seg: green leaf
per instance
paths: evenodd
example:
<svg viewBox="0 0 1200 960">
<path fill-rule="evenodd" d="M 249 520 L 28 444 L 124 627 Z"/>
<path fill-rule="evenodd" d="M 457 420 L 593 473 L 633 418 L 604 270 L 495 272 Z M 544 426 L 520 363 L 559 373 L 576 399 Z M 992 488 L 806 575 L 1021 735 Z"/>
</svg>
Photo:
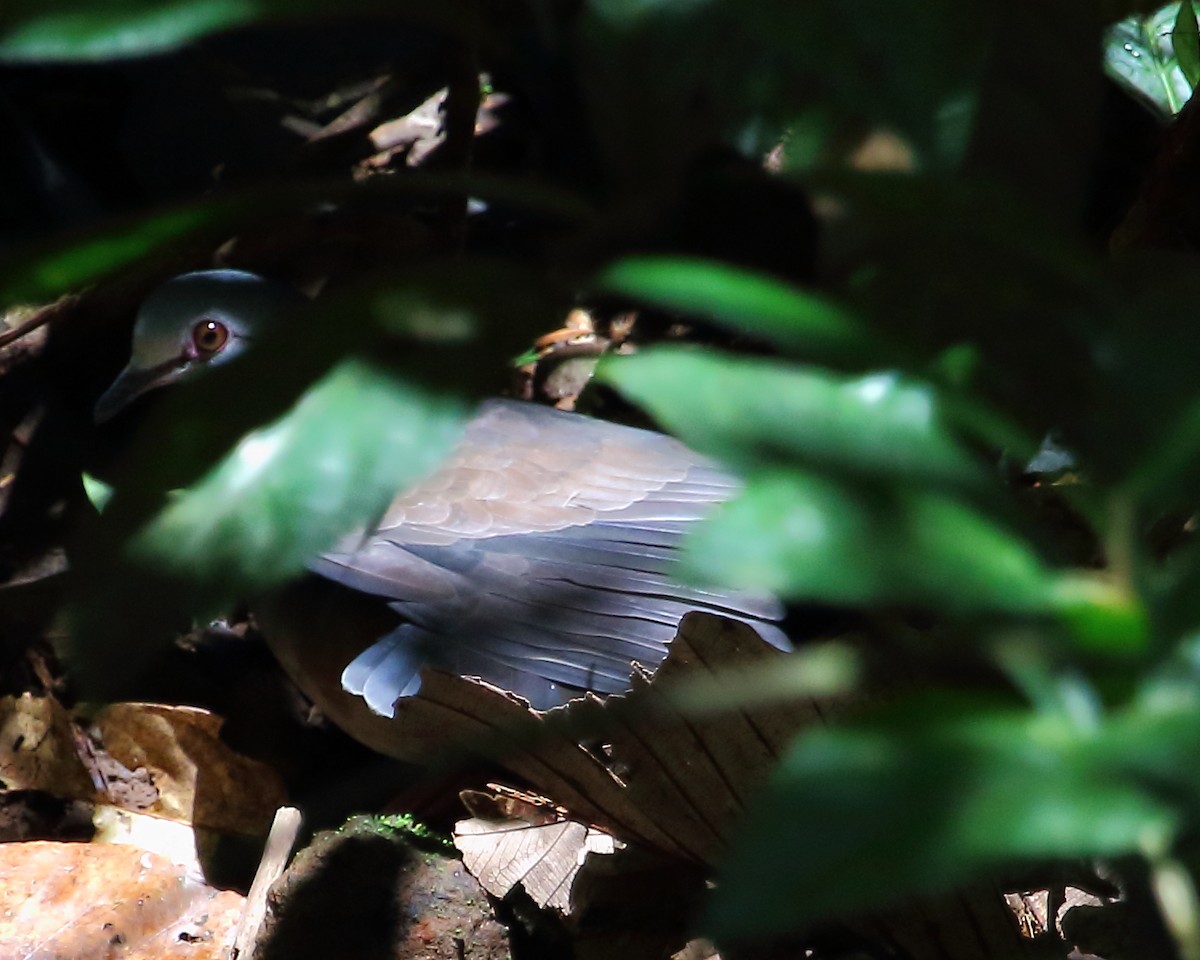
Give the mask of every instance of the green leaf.
<svg viewBox="0 0 1200 960">
<path fill-rule="evenodd" d="M 18 22 L 0 36 L 0 60 L 33 61 L 112 58 L 144 55 L 168 50 L 215 30 L 240 25 L 254 19 L 262 5 L 251 0 L 177 0 L 173 2 L 75 5 L 73 9 L 28 11 L 22 19 L 17 10 L 7 11 L 4 20 Z"/>
<path fill-rule="evenodd" d="M 114 490 L 110 485 L 88 473 L 84 472 L 80 475 L 86 497 L 98 513 L 102 513 L 112 497 Z"/>
<path fill-rule="evenodd" d="M 952 611 L 983 607 L 1029 612 L 1044 610 L 1051 604 L 1051 580 L 1045 567 L 1028 545 L 964 503 L 945 497 L 917 492 L 912 495 L 900 517 L 902 524 L 891 545 L 896 581 L 904 593 L 932 599 L 944 610 Z"/>
<path fill-rule="evenodd" d="M 306 15 L 343 15 L 353 12 L 379 12 L 406 15 L 452 28 L 468 19 L 462 5 L 437 5 L 421 2 L 389 3 L 384 0 L 346 0 L 335 6 L 325 0 L 81 0 L 65 0 L 48 5 L 40 0 L 7 0 L 0 12 L 0 61 L 25 62 L 92 60 L 144 56 L 165 52 L 215 32 L 271 20 L 292 19 Z"/>
<path fill-rule="evenodd" d="M 1131 16 L 1112 26 L 1105 36 L 1104 62 L 1106 73 L 1166 120 L 1174 116 L 1189 99 L 1193 88 L 1181 66 L 1172 42 L 1172 34 L 1177 27 L 1180 14 L 1178 3 L 1171 3 L 1150 14 Z"/>
<path fill-rule="evenodd" d="M 771 51 L 770 67 L 777 72 L 781 63 L 790 69 L 792 86 L 812 91 L 842 116 L 860 118 L 868 127 L 895 131 L 913 145 L 921 169 L 944 170 L 957 168 L 970 142 L 979 83 L 998 17 L 994 6 L 974 0 L 858 0 L 851 4 L 797 3 L 786 0 L 744 0 L 736 5 L 739 17 L 754 49 Z"/>
<path fill-rule="evenodd" d="M 744 491 L 692 534 L 687 544 L 683 571 L 696 580 L 758 591 L 768 590 L 789 599 L 851 604 L 889 603 L 922 604 L 951 613 L 967 613 L 983 609 L 1028 613 L 1048 612 L 1053 602 L 1052 578 L 1033 552 L 1022 542 L 961 502 L 925 493 L 898 490 L 886 494 L 796 471 L 774 471 L 751 474 Z"/>
<path fill-rule="evenodd" d="M 1175 22 L 1172 37 L 1172 45 L 1180 68 L 1190 87 L 1194 89 L 1200 79 L 1200 29 L 1192 0 L 1182 0 Z"/>
<path fill-rule="evenodd" d="M 11 258 L 0 270 L 0 302 L 37 302 L 46 300 L 99 279 L 124 267 L 137 263 L 162 247 L 215 223 L 222 214 L 210 205 L 206 208 L 201 206 L 185 207 L 151 217 L 137 223 L 115 225 L 89 236 L 72 238 L 66 242 L 59 241 L 50 248 Z"/>
<path fill-rule="evenodd" d="M 1065 728 L 1062 721 L 988 703 L 950 700 L 930 695 L 850 727 L 807 732 L 785 756 L 768 789 L 747 815 L 746 829 L 719 878 L 710 919 L 712 933 L 719 938 L 763 937 L 794 930 L 819 920 L 955 887 L 990 869 L 1022 861 L 1081 856 L 1109 856 L 1169 845 L 1179 819 L 1168 803 L 1123 774 L 1121 760 L 1136 744 L 1118 728 L 1096 734 Z"/>
<path fill-rule="evenodd" d="M 759 273 L 713 261 L 680 257 L 631 257 L 608 267 L 595 282 L 599 289 L 629 297 L 668 310 L 721 323 L 792 352 L 861 347 L 866 341 L 865 331 L 848 310 L 820 296 Z"/>
<path fill-rule="evenodd" d="M 779 471 L 751 475 L 744 492 L 691 534 L 687 542 L 683 572 L 694 580 L 777 594 L 785 598 L 850 603 L 865 602 L 883 595 L 887 589 L 886 570 L 872 544 L 874 537 L 870 513 L 845 486 L 804 473 Z"/>
<path fill-rule="evenodd" d="M 1054 588 L 1054 604 L 1057 613 L 1083 648 L 1099 653 L 1126 655 L 1146 650 L 1150 635 L 1147 613 L 1139 598 L 1131 595 L 1111 578 L 1093 573 L 1079 573 L 1060 576 Z"/>
<path fill-rule="evenodd" d="M 0 10 L 0 61 L 29 62 L 114 59 L 163 53 L 217 32 L 257 23 L 317 16 L 345 16 L 349 13 L 381 13 L 417 19 L 451 30 L 466 28 L 472 17 L 466 5 L 431 4 L 422 0 L 344 0 L 335 6 L 326 0 L 61 0 L 50 6 L 41 0 L 7 0 Z"/>
<path fill-rule="evenodd" d="M 659 347 L 602 362 L 597 375 L 647 410 L 670 432 L 679 436 L 695 448 L 746 469 L 784 461 L 875 477 L 920 479 L 932 483 L 970 484 L 980 480 L 982 472 L 941 425 L 936 395 L 930 386 L 908 381 L 890 372 L 854 378 L 836 375 L 817 368 L 786 365 L 777 361 L 743 358 L 687 347 Z"/>
<path fill-rule="evenodd" d="M 424 393 L 359 361 L 347 360 L 334 369 L 277 422 L 249 434 L 202 480 L 169 503 L 130 544 L 138 559 L 171 569 L 235 596 L 273 584 L 301 570 L 305 562 L 353 527 L 378 516 L 395 493 L 434 468 L 456 438 L 464 409 L 459 402 Z"/>
</svg>

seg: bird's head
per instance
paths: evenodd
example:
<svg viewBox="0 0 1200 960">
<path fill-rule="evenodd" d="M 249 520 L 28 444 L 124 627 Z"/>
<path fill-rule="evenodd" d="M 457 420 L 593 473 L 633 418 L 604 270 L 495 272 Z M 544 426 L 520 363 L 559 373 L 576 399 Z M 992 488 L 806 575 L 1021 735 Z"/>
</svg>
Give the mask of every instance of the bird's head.
<svg viewBox="0 0 1200 960">
<path fill-rule="evenodd" d="M 131 360 L 96 404 L 94 415 L 98 423 L 111 418 L 144 392 L 190 378 L 209 366 L 225 363 L 244 352 L 266 328 L 305 303 L 303 296 L 291 288 L 267 280 L 252 273 L 234 270 L 210 270 L 184 274 L 165 283 L 148 297 L 138 313 L 133 332 Z"/>
</svg>

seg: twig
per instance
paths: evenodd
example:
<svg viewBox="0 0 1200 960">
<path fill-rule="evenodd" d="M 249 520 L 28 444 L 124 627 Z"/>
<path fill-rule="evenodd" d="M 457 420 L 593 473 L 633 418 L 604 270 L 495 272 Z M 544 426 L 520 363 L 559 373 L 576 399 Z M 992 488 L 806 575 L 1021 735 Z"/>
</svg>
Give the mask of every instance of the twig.
<svg viewBox="0 0 1200 960">
<path fill-rule="evenodd" d="M 77 294 L 70 294 L 38 309 L 29 320 L 17 327 L 4 333 L 0 333 L 0 349 L 18 340 L 51 321 L 58 315 L 74 307 L 81 297 Z"/>
<path fill-rule="evenodd" d="M 277 810 L 265 845 L 262 857 L 246 899 L 245 905 L 230 954 L 230 960 L 252 960 L 256 939 L 265 918 L 268 892 L 271 886 L 283 873 L 300 828 L 302 818 L 299 809 L 285 806 Z"/>
</svg>

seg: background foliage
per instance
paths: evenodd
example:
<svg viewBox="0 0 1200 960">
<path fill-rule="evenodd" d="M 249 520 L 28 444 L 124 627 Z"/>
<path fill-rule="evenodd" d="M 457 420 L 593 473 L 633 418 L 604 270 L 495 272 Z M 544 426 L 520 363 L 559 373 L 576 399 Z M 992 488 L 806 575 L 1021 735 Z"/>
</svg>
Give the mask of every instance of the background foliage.
<svg viewBox="0 0 1200 960">
<path fill-rule="evenodd" d="M 661 345 L 603 363 L 599 377 L 675 434 L 743 471 L 747 490 L 689 543 L 696 578 L 773 589 L 791 601 L 853 611 L 888 661 L 919 681 L 849 724 L 803 736 L 785 759 L 726 864 L 709 922 L 720 937 L 760 937 L 1037 862 L 1139 857 L 1183 955 L 1200 957 L 1194 838 L 1200 822 L 1200 553 L 1193 539 L 1200 451 L 1198 277 L 1193 257 L 1129 241 L 1116 257 L 1107 249 L 1160 135 L 1132 94 L 1168 117 L 1187 99 L 1200 57 L 1191 3 L 1156 11 L 1064 0 L 1012 9 L 970 0 L 861 0 L 853 5 L 776 0 L 616 0 L 405 3 L 182 0 L 172 3 L 8 0 L 0 11 L 0 117 L 8 142 L 0 303 L 41 303 L 94 283 L 87 320 L 59 332 L 41 367 L 12 365 L 4 385 L 10 430 L 67 370 L 71 383 L 52 395 L 4 520 L 16 557 L 38 538 L 73 529 L 81 653 L 102 681 L 117 637 L 151 636 L 184 606 L 206 611 L 295 573 L 309 554 L 376 513 L 394 487 L 428 468 L 470 398 L 491 391 L 502 365 L 576 299 L 707 324 L 710 346 Z M 116 364 L 134 295 L 235 235 L 244 263 L 298 278 L 323 268 L 336 278 L 306 324 L 285 332 L 241 369 L 213 376 L 158 404 L 116 468 L 118 494 L 97 523 L 81 500 L 77 469 L 93 465 L 88 406 Z M 244 94 L 271 86 L 296 102 L 328 89 L 365 64 L 388 63 L 393 101 L 412 106 L 443 85 L 473 113 L 480 70 L 516 104 L 495 142 L 427 167 L 351 183 L 338 144 L 289 138 L 278 103 Z M 321 261 L 297 224 L 323 220 L 363 235 L 368 255 Z M 82 76 L 125 112 L 90 118 L 74 103 Z M 273 470 L 245 471 L 249 429 L 273 445 Z M 1158 215 L 1182 217 L 1190 198 L 1167 191 Z M 50 508 L 64 488 L 76 506 L 64 517 Z M 335 443 L 340 471 L 313 469 Z M 467 217 L 468 195 L 487 209 Z M 344 56 L 330 38 L 354 39 Z"/>
</svg>

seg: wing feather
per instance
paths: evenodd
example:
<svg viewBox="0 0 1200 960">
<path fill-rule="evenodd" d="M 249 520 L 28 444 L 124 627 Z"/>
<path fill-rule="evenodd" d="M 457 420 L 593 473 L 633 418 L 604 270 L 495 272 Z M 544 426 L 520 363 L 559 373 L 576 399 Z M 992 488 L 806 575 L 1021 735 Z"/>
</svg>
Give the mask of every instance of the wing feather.
<svg viewBox="0 0 1200 960">
<path fill-rule="evenodd" d="M 739 481 L 670 437 L 522 403 L 496 400 L 485 405 L 446 464 L 420 484 L 396 498 L 372 534 L 352 536 L 312 565 L 316 572 L 353 588 L 385 597 L 407 621 L 356 658 L 342 674 L 346 690 L 363 695 L 375 711 L 391 716 L 396 698 L 416 692 L 422 663 L 480 677 L 526 697 L 537 708 L 556 704 L 580 688 L 613 693 L 627 688 L 633 661 L 657 667 L 684 614 L 699 608 L 753 624 L 769 641 L 785 648 L 788 641 L 773 623 L 783 612 L 775 598 L 683 585 L 672 578 L 684 530 L 739 490 Z"/>
</svg>

